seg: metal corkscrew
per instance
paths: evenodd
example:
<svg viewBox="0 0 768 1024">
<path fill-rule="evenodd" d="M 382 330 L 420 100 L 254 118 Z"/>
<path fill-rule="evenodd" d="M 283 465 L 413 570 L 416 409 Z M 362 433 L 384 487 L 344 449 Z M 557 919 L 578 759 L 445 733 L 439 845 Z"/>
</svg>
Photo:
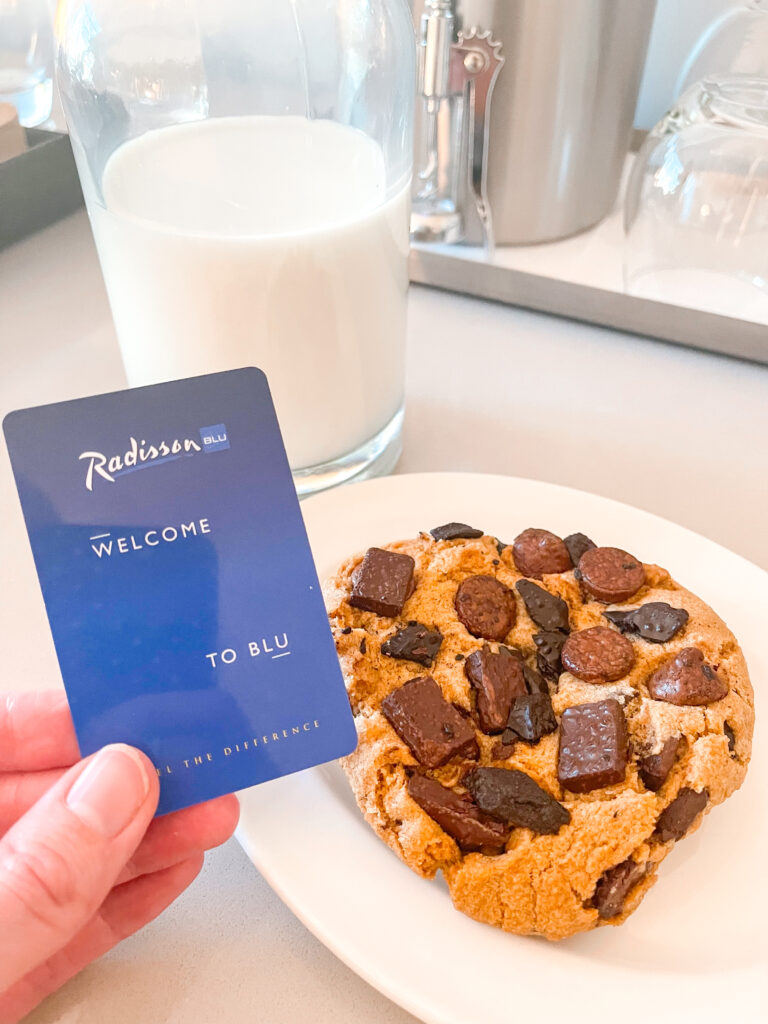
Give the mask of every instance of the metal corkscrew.
<svg viewBox="0 0 768 1024">
<path fill-rule="evenodd" d="M 492 216 L 487 194 L 487 175 L 491 100 L 493 88 L 504 61 L 500 53 L 501 44 L 493 39 L 490 31 L 456 30 L 455 0 L 426 0 L 421 26 L 419 74 L 419 90 L 423 104 L 421 130 L 417 139 L 417 172 L 414 190 L 411 228 L 413 240 L 484 246 L 489 251 L 493 246 Z"/>
</svg>

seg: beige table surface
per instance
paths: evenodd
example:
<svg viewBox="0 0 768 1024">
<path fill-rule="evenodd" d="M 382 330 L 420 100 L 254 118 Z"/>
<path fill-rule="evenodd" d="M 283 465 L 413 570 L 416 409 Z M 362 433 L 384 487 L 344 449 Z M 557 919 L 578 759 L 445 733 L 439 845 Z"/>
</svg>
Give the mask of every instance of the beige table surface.
<svg viewBox="0 0 768 1024">
<path fill-rule="evenodd" d="M 451 295 L 414 288 L 411 294 L 405 451 L 398 471 L 466 470 L 513 474 L 571 485 L 629 502 L 684 524 L 768 568 L 768 369 L 596 328 Z M 180 1024 L 258 1022 L 273 1024 L 404 1024 L 415 1020 L 359 979 L 321 945 L 279 901 L 233 841 L 211 855 L 194 885 L 163 917 L 84 972 L 29 1017 L 31 1024 Z M 87 220 L 82 212 L 0 254 L 0 415 L 11 409 L 120 388 L 125 385 L 114 332 Z M 58 687 L 60 680 L 4 447 L 0 453 L 0 649 L 4 653 L 0 688 Z"/>
</svg>

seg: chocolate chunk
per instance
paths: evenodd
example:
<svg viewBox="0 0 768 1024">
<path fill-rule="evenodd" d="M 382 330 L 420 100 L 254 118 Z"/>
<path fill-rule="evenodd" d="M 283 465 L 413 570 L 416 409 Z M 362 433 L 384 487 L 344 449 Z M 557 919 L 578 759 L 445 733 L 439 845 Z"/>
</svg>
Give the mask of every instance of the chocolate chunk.
<svg viewBox="0 0 768 1024">
<path fill-rule="evenodd" d="M 658 753 L 646 755 L 640 759 L 638 766 L 641 779 L 646 787 L 654 792 L 659 790 L 667 779 L 676 759 L 677 753 L 683 742 L 681 736 L 674 736 L 667 739 Z"/>
<path fill-rule="evenodd" d="M 561 716 L 558 767 L 558 778 L 563 787 L 573 792 L 582 793 L 621 782 L 625 776 L 628 741 L 627 727 L 623 711 L 617 700 L 611 698 L 603 701 L 569 707 Z"/>
<path fill-rule="evenodd" d="M 525 664 L 523 670 L 527 689 L 530 694 L 535 694 L 539 693 L 549 695 L 549 685 L 539 672 Z"/>
<path fill-rule="evenodd" d="M 678 750 L 682 742 L 682 737 L 674 736 L 667 739 L 658 753 L 648 754 L 641 758 L 638 764 L 639 774 L 646 788 L 655 792 L 659 790 L 666 780 L 674 764 Z"/>
<path fill-rule="evenodd" d="M 506 726 L 513 700 L 518 695 L 527 693 L 522 659 L 519 653 L 503 646 L 495 653 L 486 643 L 481 650 L 476 651 L 465 660 L 465 673 L 476 694 L 477 714 L 481 729 L 488 734 L 501 733 Z"/>
<path fill-rule="evenodd" d="M 499 556 L 501 556 L 505 548 L 509 547 L 509 545 L 496 539 L 496 548 Z"/>
<path fill-rule="evenodd" d="M 407 785 L 409 795 L 444 831 L 454 839 L 464 852 L 481 851 L 491 853 L 499 853 L 503 851 L 510 832 L 509 828 L 482 814 L 470 797 L 462 796 L 443 786 L 435 780 L 415 772 L 409 779 Z"/>
<path fill-rule="evenodd" d="M 654 834 L 661 842 L 676 841 L 682 838 L 687 832 L 695 820 L 707 805 L 709 795 L 706 789 L 700 792 L 684 786 L 679 792 L 675 799 L 666 807 L 659 817 Z"/>
<path fill-rule="evenodd" d="M 592 900 L 592 904 L 598 912 L 600 919 L 610 919 L 620 915 L 623 910 L 627 895 L 630 891 L 647 874 L 647 866 L 639 864 L 630 858 L 620 864 L 607 870 L 598 881 Z"/>
<path fill-rule="evenodd" d="M 570 634 L 563 645 L 561 656 L 563 667 L 573 675 L 580 679 L 591 683 L 615 681 L 625 676 L 633 667 L 635 659 L 634 650 L 630 641 L 617 632 L 606 627 L 597 626 Z"/>
<path fill-rule="evenodd" d="M 727 739 L 730 754 L 732 758 L 737 759 L 736 748 L 736 739 L 735 734 L 729 723 L 725 721 L 724 726 L 724 733 Z"/>
<path fill-rule="evenodd" d="M 473 728 L 461 715 L 456 708 L 445 700 L 439 686 L 431 676 L 420 676 L 407 682 L 387 695 L 381 703 L 381 711 L 398 734 L 408 746 L 416 759 L 427 768 L 439 768 L 455 756 L 473 757 L 477 752 L 477 744 Z"/>
<path fill-rule="evenodd" d="M 608 602 L 620 602 L 630 599 L 645 583 L 645 570 L 643 564 L 625 551 L 611 547 L 598 547 L 587 550 L 581 557 L 578 567 L 583 585 L 592 596 L 601 601 Z"/>
<path fill-rule="evenodd" d="M 650 642 L 664 643 L 673 638 L 687 623 L 689 615 L 686 610 L 674 607 L 664 602 L 649 602 L 636 609 L 625 611 L 607 611 L 602 614 L 623 633 L 633 633 Z"/>
<path fill-rule="evenodd" d="M 382 616 L 393 617 L 401 613 L 404 604 L 414 590 L 413 577 L 415 562 L 410 556 L 377 548 L 370 548 L 366 553 L 363 561 L 353 578 L 353 589 L 349 601 L 350 605 Z"/>
<path fill-rule="evenodd" d="M 486 575 L 476 575 L 465 579 L 459 586 L 455 595 L 454 604 L 459 620 L 472 635 L 489 640 L 503 641 L 514 624 L 516 615 L 516 604 L 513 592 L 493 577 Z"/>
<path fill-rule="evenodd" d="M 613 611 L 606 611 L 602 614 L 610 621 L 623 633 L 635 633 L 632 617 L 634 611 L 615 610 Z"/>
<path fill-rule="evenodd" d="M 505 760 L 511 756 L 514 752 L 515 746 L 515 742 L 498 741 L 493 747 L 490 755 L 492 760 Z"/>
<path fill-rule="evenodd" d="M 367 643 L 366 638 L 363 638 L 360 643 L 359 647 L 360 653 L 365 654 L 367 653 Z"/>
<path fill-rule="evenodd" d="M 542 788 L 529 776 L 519 770 L 489 767 L 473 769 L 465 776 L 464 783 L 480 809 L 489 816 L 512 826 L 527 828 L 541 834 L 556 834 L 562 826 L 569 822 L 571 816 L 567 809 Z"/>
<path fill-rule="evenodd" d="M 449 523 L 433 529 L 429 531 L 435 541 L 462 539 L 475 539 L 480 538 L 484 535 L 482 530 L 475 529 L 465 524 L 459 523 Z"/>
<path fill-rule="evenodd" d="M 563 670 L 561 662 L 561 653 L 566 637 L 563 633 L 551 631 L 544 631 L 533 635 L 533 640 L 537 648 L 537 667 L 544 676 L 556 682 Z"/>
<path fill-rule="evenodd" d="M 564 539 L 564 543 L 574 566 L 578 566 L 579 561 L 582 555 L 587 551 L 596 547 L 595 543 L 583 533 L 575 533 L 568 536 Z"/>
<path fill-rule="evenodd" d="M 383 655 L 396 659 L 414 661 L 427 667 L 431 666 L 437 655 L 443 640 L 442 634 L 437 630 L 433 630 L 424 625 L 417 622 L 409 622 L 409 624 L 399 630 L 382 644 L 381 651 Z"/>
<path fill-rule="evenodd" d="M 728 694 L 728 686 L 704 660 L 703 654 L 698 648 L 689 647 L 683 649 L 673 658 L 665 662 L 650 678 L 647 683 L 649 694 L 653 699 L 667 702 L 680 706 L 695 706 L 708 704 L 721 699 Z"/>
<path fill-rule="evenodd" d="M 352 633 L 352 627 L 346 627 L 340 630 L 341 634 L 346 635 L 348 635 Z"/>
<path fill-rule="evenodd" d="M 549 531 L 541 529 L 526 529 L 513 541 L 513 557 L 516 567 L 523 575 L 538 578 L 545 574 L 566 572 L 572 568 L 571 558 L 562 539 Z"/>
<path fill-rule="evenodd" d="M 522 597 L 529 615 L 533 622 L 543 630 L 549 631 L 560 630 L 567 632 L 569 628 L 568 617 L 568 605 L 563 599 L 528 580 L 519 580 L 516 584 L 516 588 Z"/>
<path fill-rule="evenodd" d="M 456 654 L 455 659 L 458 662 L 463 661 L 465 657 L 463 654 L 460 653 Z"/>
<path fill-rule="evenodd" d="M 503 741 L 507 742 L 516 737 L 528 743 L 536 743 L 545 735 L 552 733 L 557 730 L 557 720 L 555 716 L 549 694 L 537 693 L 515 697 L 507 723 L 507 728 L 502 737 Z"/>
</svg>

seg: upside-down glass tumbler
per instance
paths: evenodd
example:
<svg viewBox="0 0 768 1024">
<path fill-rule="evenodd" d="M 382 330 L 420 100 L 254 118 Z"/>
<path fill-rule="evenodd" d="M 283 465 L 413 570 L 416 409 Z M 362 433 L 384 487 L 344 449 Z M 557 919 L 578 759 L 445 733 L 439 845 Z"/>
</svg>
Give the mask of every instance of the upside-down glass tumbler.
<svg viewBox="0 0 768 1024">
<path fill-rule="evenodd" d="M 761 323 L 768 323 L 768 90 L 768 54 L 763 55 L 764 66 L 745 59 L 753 50 L 713 45 L 724 40 L 715 39 L 711 48 L 700 55 L 698 66 L 716 66 L 720 57 L 736 54 L 732 68 L 712 71 L 692 85 L 649 135 L 637 157 L 629 180 L 625 205 L 625 289 L 633 295 Z M 761 5 L 753 4 L 747 12 L 754 21 Z"/>
</svg>

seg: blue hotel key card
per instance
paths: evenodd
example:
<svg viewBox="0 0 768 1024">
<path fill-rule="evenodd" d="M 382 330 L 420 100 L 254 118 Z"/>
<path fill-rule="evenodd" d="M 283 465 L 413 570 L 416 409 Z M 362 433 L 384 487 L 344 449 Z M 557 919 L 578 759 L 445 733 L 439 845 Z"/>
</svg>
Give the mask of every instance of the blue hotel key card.
<svg viewBox="0 0 768 1024">
<path fill-rule="evenodd" d="M 161 781 L 159 814 L 341 757 L 355 748 L 356 734 L 314 565 L 266 378 L 259 369 L 248 368 L 12 412 L 3 424 L 51 629 L 83 757 L 113 741 L 140 747 L 152 759 Z"/>
</svg>

